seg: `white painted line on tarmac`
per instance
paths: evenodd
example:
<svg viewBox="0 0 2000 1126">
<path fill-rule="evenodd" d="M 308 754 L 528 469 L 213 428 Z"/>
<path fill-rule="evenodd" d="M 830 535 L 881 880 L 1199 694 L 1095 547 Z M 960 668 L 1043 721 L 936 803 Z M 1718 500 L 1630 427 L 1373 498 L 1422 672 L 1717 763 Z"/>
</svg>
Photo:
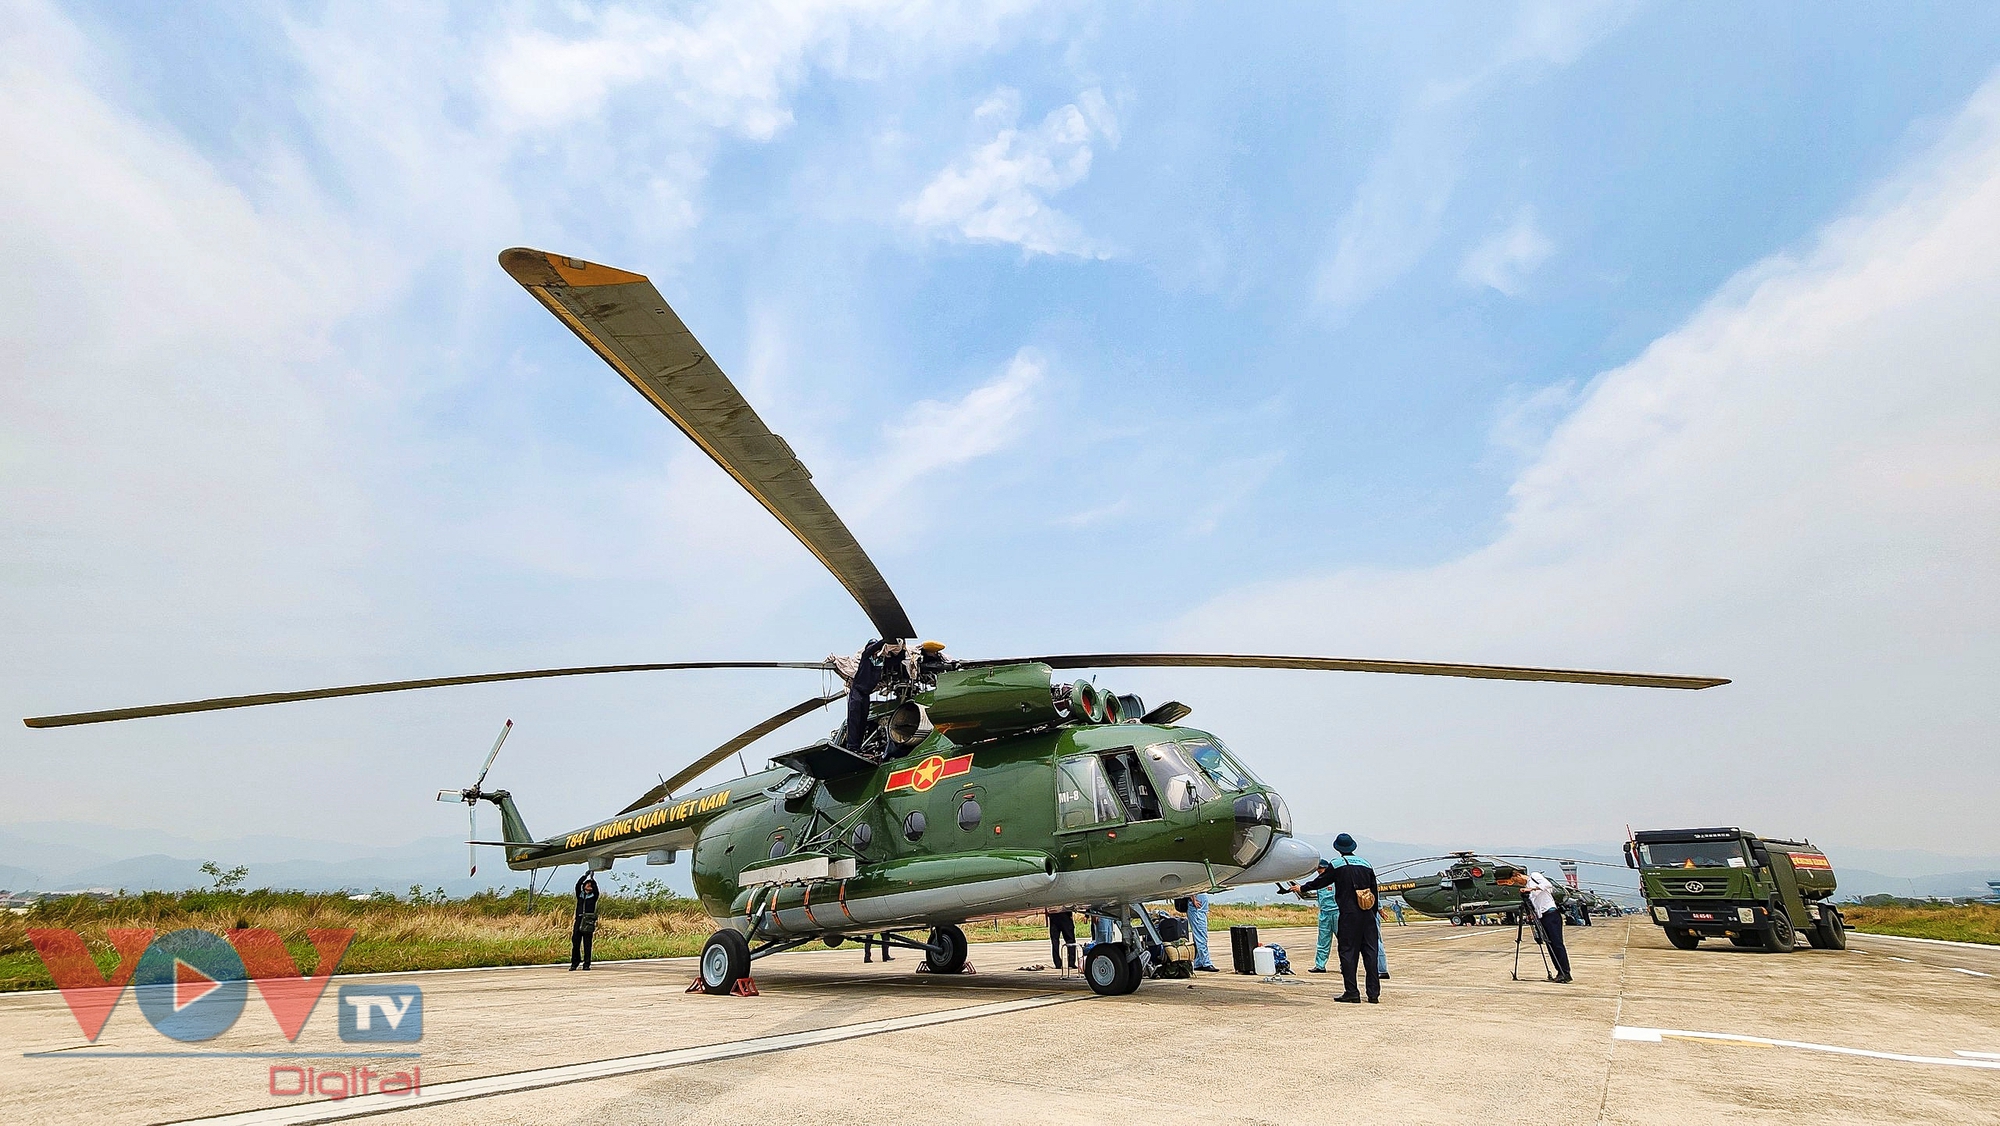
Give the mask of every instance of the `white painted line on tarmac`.
<svg viewBox="0 0 2000 1126">
<path fill-rule="evenodd" d="M 1958 967 L 1947 967 L 1950 971 L 1977 977 L 1991 977 L 1991 974 L 1979 971 Z"/>
<path fill-rule="evenodd" d="M 2000 1052 L 1979 1052 L 1960 1050 L 1955 1050 L 1954 1054 L 1958 1056 L 1975 1059 L 1983 1059 L 2000 1061 Z"/>
<path fill-rule="evenodd" d="M 1683 1030 L 1620 1026 L 1613 1028 L 1613 1040 L 1659 1043 L 1667 1039 L 1686 1039 L 1722 1042 L 1765 1047 L 1780 1047 L 1902 1062 L 1996 1070 L 2000 1070 L 2000 1059 L 1964 1058 L 1967 1053 L 1956 1053 L 1956 1057 L 1931 1057 L 1741 1035 Z"/>
<path fill-rule="evenodd" d="M 1941 940 L 1849 930 L 1850 937 L 1856 937 L 1949 946 L 1982 950 L 2000 954 L 2000 945 L 1949 940 Z"/>
<path fill-rule="evenodd" d="M 321 1100 L 188 1120 L 229 1126 L 279 1124 L 294 1126 L 384 1114 L 497 1095 L 510 1094 L 566 1084 L 812 1046 L 856 1038 L 990 1016 L 1082 1000 L 1094 994 L 1074 993 L 1046 995 L 792 1033 L 453 1081 L 424 1086 L 418 1094 L 362 1095 L 339 1101 Z"/>
</svg>

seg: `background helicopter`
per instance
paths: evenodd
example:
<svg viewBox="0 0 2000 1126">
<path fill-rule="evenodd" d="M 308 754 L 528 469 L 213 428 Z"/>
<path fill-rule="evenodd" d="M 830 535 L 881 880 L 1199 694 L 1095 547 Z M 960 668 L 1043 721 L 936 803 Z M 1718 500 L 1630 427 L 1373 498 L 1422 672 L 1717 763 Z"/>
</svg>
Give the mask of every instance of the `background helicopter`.
<svg viewBox="0 0 2000 1126">
<path fill-rule="evenodd" d="M 1286 803 L 1211 734 L 1179 725 L 1191 709 L 1174 701 L 1148 711 L 1136 696 L 1102 693 L 1089 681 L 1060 682 L 1057 670 L 1128 667 L 1220 667 L 1331 670 L 1693 689 L 1728 683 L 1724 679 L 1523 667 L 1242 654 L 1108 653 L 956 660 L 938 643 L 906 644 L 917 635 L 900 602 L 782 438 L 770 432 L 645 276 L 520 247 L 499 256 L 505 270 L 750 493 L 818 558 L 864 610 L 879 635 L 853 661 L 702 661 L 539 669 L 348 686 L 29 718 L 29 727 L 59 726 L 476 683 L 607 673 L 685 669 L 834 670 L 850 683 L 845 694 L 817 694 L 755 725 L 662 781 L 608 820 L 536 840 L 508 792 L 481 788 L 499 744 L 472 786 L 440 792 L 439 800 L 498 805 L 503 830 L 498 843 L 516 871 L 583 862 L 599 871 L 630 855 L 663 864 L 690 850 L 696 894 L 719 925 L 700 956 L 700 986 L 715 994 L 733 989 L 756 959 L 804 944 L 870 932 L 923 951 L 928 968 L 945 974 L 963 969 L 968 946 L 958 923 L 990 914 L 1078 904 L 1117 923 L 1121 940 L 1092 947 L 1084 975 L 1097 993 L 1129 993 L 1151 970 L 1160 939 L 1142 905 L 1191 891 L 1297 878 L 1316 867 L 1317 850 L 1293 837 Z M 769 733 L 845 696 L 848 720 L 826 738 L 776 757 L 764 772 L 683 793 L 701 775 Z"/>
<path fill-rule="evenodd" d="M 1564 868 L 1566 877 L 1579 865 L 1614 866 L 1568 858 L 1521 854 L 1481 854 L 1459 850 L 1446 856 L 1418 858 L 1392 866 L 1389 872 L 1438 861 L 1450 861 L 1443 870 L 1419 877 L 1403 875 L 1379 882 L 1380 894 L 1401 896 L 1407 905 L 1425 915 L 1448 919 L 1455 925 L 1475 923 L 1483 918 L 1497 915 L 1506 926 L 1518 921 L 1521 896 L 1519 888 L 1503 881 L 1515 881 L 1527 868 L 1515 861 L 1552 861 Z M 1593 891 L 1572 886 L 1565 879 L 1556 881 L 1556 900 L 1566 909 L 1590 903 L 1593 911 L 1600 911 L 1599 903 L 1608 902 Z"/>
</svg>

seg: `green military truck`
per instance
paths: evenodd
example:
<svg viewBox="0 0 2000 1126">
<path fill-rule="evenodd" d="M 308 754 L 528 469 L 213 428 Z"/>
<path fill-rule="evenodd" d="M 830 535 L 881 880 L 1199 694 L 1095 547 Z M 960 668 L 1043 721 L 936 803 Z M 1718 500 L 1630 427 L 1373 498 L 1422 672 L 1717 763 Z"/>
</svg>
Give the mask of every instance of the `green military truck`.
<svg viewBox="0 0 2000 1126">
<path fill-rule="evenodd" d="M 1626 863 L 1641 872 L 1641 887 L 1650 915 L 1677 949 L 1694 950 L 1703 938 L 1726 938 L 1734 945 L 1784 954 L 1794 949 L 1797 931 L 1803 930 L 1813 948 L 1845 949 L 1844 921 L 1830 900 L 1836 889 L 1835 873 L 1825 855 L 1808 842 L 1759 837 L 1736 827 L 1638 831 L 1625 846 Z"/>
</svg>

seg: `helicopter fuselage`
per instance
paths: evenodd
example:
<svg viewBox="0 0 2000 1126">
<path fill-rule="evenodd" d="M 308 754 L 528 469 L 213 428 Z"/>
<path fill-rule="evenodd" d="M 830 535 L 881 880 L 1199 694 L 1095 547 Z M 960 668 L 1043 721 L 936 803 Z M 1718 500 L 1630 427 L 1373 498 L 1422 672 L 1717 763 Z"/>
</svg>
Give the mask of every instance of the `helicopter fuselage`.
<svg viewBox="0 0 2000 1126">
<path fill-rule="evenodd" d="M 945 923 L 998 914 L 1069 905 L 1131 904 L 1232 885 L 1296 877 L 1314 869 L 1318 853 L 1292 837 L 1283 799 L 1249 773 L 1213 735 L 1196 729 L 1128 723 L 1053 728 L 961 746 L 935 732 L 905 755 L 840 777 L 816 778 L 794 766 L 778 766 L 532 844 L 508 847 L 510 867 L 526 869 L 683 849 L 691 851 L 694 888 L 709 915 L 728 926 L 771 936 L 853 932 Z"/>
</svg>

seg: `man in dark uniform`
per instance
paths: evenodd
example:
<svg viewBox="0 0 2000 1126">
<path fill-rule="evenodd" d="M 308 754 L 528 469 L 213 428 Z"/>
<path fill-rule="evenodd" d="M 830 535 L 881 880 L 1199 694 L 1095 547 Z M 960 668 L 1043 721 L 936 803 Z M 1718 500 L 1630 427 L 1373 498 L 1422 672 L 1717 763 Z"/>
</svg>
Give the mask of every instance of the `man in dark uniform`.
<svg viewBox="0 0 2000 1126">
<path fill-rule="evenodd" d="M 1337 936 L 1344 991 L 1336 1000 L 1345 1003 L 1358 1003 L 1363 999 L 1357 989 L 1357 962 L 1365 971 L 1367 1003 L 1378 1003 L 1380 991 L 1378 961 L 1377 907 L 1379 899 L 1375 874 L 1368 862 L 1353 855 L 1358 845 L 1350 835 L 1343 833 L 1335 839 L 1335 849 L 1341 855 L 1332 868 L 1332 881 L 1340 911 Z"/>
<path fill-rule="evenodd" d="M 580 967 L 587 972 L 591 967 L 593 937 L 597 922 L 597 908 L 599 889 L 593 873 L 587 870 L 577 882 L 575 889 L 575 910 L 572 933 L 572 960 L 570 968 L 573 972 Z"/>
<path fill-rule="evenodd" d="M 887 660 L 901 659 L 902 647 L 899 641 L 877 639 L 869 641 L 857 657 L 854 674 L 849 678 L 844 746 L 851 753 L 860 754 L 867 733 L 871 696 L 883 677 Z"/>
</svg>

